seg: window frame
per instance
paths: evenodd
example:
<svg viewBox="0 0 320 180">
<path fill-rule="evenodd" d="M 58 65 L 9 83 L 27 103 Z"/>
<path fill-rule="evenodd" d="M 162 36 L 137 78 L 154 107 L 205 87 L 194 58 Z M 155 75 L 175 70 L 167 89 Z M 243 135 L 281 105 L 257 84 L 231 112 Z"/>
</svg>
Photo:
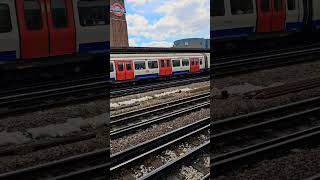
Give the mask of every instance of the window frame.
<svg viewBox="0 0 320 180">
<path fill-rule="evenodd" d="M 36 29 L 34 28 L 30 28 L 30 25 L 29 27 L 27 22 L 25 21 L 27 20 L 26 16 L 27 18 L 25 5 L 24 3 L 27 1 L 25 0 L 23 0 L 23 6 L 24 13 L 25 19 L 24 18 L 25 24 L 26 26 L 29 31 L 41 31 L 43 28 L 44 27 L 42 13 L 42 9 L 41 4 L 39 0 L 32 0 L 38 3 L 40 15 L 39 18 L 40 16 L 40 27 Z"/>
<path fill-rule="evenodd" d="M 159 67 L 158 61 L 156 60 L 148 60 L 147 63 L 148 61 L 147 65 L 148 63 L 148 69 L 158 69 Z M 156 66 L 158 67 L 150 67 L 150 62 L 156 62 L 154 64 L 158 65 Z"/>
<path fill-rule="evenodd" d="M 250 2 L 250 8 L 249 6 L 245 8 L 249 8 L 247 10 L 247 12 L 243 11 L 243 9 L 241 8 L 237 8 L 237 9 L 242 11 L 243 12 L 242 14 L 238 14 L 233 11 L 234 7 L 233 8 L 234 3 L 233 2 L 234 0 L 232 0 L 230 0 L 230 12 L 232 16 L 243 15 L 253 15 L 254 13 L 254 4 L 252 0 L 248 0 L 246 1 Z M 243 1 L 244 0 L 241 0 L 242 4 L 244 4 Z M 239 0 L 235 0 L 236 1 L 236 2 L 240 2 Z M 248 10 L 250 10 L 250 13 L 248 13 Z"/>
<path fill-rule="evenodd" d="M 105 13 L 105 9 L 108 9 L 108 4 L 106 4 L 106 8 L 105 6 L 103 11 L 106 19 L 105 18 L 105 23 L 103 24 L 88 25 L 84 25 L 82 22 L 80 11 L 81 12 L 80 8 L 84 7 L 85 6 L 80 6 L 82 2 L 83 4 L 85 1 L 83 1 L 79 0 L 77 3 L 78 14 L 79 22 L 80 26 L 83 27 L 90 27 L 101 26 L 105 26 L 110 24 L 110 22 L 109 17 L 110 19 L 109 13 Z M 96 3 L 100 2 L 101 3 L 105 1 L 86 1 L 87 2 L 91 2 Z M 89 5 L 88 7 L 90 7 Z"/>
<path fill-rule="evenodd" d="M 221 0 L 219 1 L 222 1 L 222 3 L 221 3 L 223 8 L 221 11 L 221 13 L 214 14 L 215 10 L 214 8 L 212 10 L 212 16 L 215 17 L 222 17 L 226 15 L 226 13 L 225 0 Z M 220 7 L 214 5 L 214 2 L 217 2 L 220 0 L 215 0 L 216 1 L 213 1 L 213 7 L 215 7 L 217 7 L 219 10 Z"/>
<path fill-rule="evenodd" d="M 181 67 L 181 60 L 179 59 L 172 59 L 172 67 L 176 68 L 176 67 Z M 178 61 L 180 63 L 178 64 L 180 65 L 176 66 L 175 65 L 174 61 L 175 62 Z"/>
<path fill-rule="evenodd" d="M 57 0 L 50 0 L 50 5 L 51 15 L 52 23 L 54 28 L 61 29 L 69 27 L 68 11 L 68 9 L 67 4 L 65 0 L 61 0 L 64 2 L 65 18 L 66 22 L 65 26 L 61 26 L 61 27 L 56 26 L 54 19 L 54 12 L 53 14 L 54 10 L 52 4 L 52 2 L 55 2 L 53 1 L 57 2 Z"/>
<path fill-rule="evenodd" d="M 146 64 L 144 60 L 138 60 L 134 61 L 134 69 L 139 71 L 140 70 L 146 70 Z M 143 61 L 144 66 L 145 67 L 141 69 L 137 69 L 137 68 L 136 64 L 141 63 L 141 65 Z"/>
<path fill-rule="evenodd" d="M 12 26 L 11 14 L 9 5 L 7 4 L 0 3 L 0 6 L 5 6 L 7 8 L 9 17 L 7 20 L 9 20 L 9 24 L 10 23 L 8 27 L 10 27 L 6 30 L 5 31 L 0 29 L 0 34 L 3 33 L 8 33 L 12 32 L 13 27 Z"/>
<path fill-rule="evenodd" d="M 185 67 L 190 66 L 190 59 L 182 59 L 182 63 L 182 67 Z M 183 62 L 187 62 L 187 65 L 183 65 L 185 64 Z"/>
</svg>

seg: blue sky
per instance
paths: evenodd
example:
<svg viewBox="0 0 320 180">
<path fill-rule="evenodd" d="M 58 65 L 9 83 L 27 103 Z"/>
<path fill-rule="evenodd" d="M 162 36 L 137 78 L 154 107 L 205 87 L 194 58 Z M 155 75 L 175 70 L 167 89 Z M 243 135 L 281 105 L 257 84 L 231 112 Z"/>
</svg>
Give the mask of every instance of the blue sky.
<svg viewBox="0 0 320 180">
<path fill-rule="evenodd" d="M 210 38 L 210 0 L 125 0 L 126 12 L 128 25 L 129 41 L 130 46 L 161 47 L 171 47 L 175 40 L 186 38 Z"/>
</svg>

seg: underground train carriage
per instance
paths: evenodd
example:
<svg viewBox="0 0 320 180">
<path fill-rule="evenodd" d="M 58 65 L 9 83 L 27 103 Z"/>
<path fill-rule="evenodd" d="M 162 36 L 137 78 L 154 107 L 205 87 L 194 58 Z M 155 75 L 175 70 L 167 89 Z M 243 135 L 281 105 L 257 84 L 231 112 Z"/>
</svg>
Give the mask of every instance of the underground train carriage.
<svg viewBox="0 0 320 180">
<path fill-rule="evenodd" d="M 209 67 L 209 57 L 200 56 L 198 57 L 168 57 L 150 58 L 147 60 L 139 60 L 144 58 L 131 59 L 123 60 L 118 60 L 118 58 L 112 58 L 110 64 L 110 79 L 116 81 L 124 81 L 145 79 L 158 78 L 167 78 L 173 76 L 182 76 L 190 74 L 198 73 L 207 70 Z"/>
<path fill-rule="evenodd" d="M 1 41 L 0 48 L 0 61 L 14 61 L 18 59 L 29 59 L 67 55 L 90 54 L 102 54 L 107 52 L 108 46 L 108 37 L 105 30 L 108 29 L 109 21 L 105 11 L 107 8 L 107 2 L 102 0 L 95 0 L 91 1 L 85 0 L 0 0 L 0 37 Z"/>
<path fill-rule="evenodd" d="M 213 3 L 212 18 L 211 23 L 212 29 L 212 38 L 216 40 L 223 40 L 227 41 L 235 39 L 252 37 L 250 38 L 270 38 L 293 34 L 301 32 L 306 34 L 305 30 L 316 30 L 320 28 L 320 1 L 316 0 L 215 0 Z"/>
</svg>

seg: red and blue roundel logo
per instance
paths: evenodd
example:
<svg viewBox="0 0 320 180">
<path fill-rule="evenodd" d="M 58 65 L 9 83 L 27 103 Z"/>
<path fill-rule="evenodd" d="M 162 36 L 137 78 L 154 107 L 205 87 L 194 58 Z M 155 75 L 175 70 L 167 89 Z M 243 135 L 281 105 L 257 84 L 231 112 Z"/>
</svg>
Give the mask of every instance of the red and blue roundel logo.
<svg viewBox="0 0 320 180">
<path fill-rule="evenodd" d="M 112 4 L 111 7 L 111 11 L 114 15 L 120 17 L 122 16 L 126 13 L 125 10 L 124 6 L 120 3 L 116 2 Z"/>
</svg>

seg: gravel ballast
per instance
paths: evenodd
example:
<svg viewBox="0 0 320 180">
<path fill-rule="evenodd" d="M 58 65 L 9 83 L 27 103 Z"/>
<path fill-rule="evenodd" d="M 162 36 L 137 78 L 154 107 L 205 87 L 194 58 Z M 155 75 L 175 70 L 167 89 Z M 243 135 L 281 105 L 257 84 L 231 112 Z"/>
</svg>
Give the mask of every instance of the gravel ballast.
<svg viewBox="0 0 320 180">
<path fill-rule="evenodd" d="M 270 179 L 275 180 L 279 180 L 286 179 L 295 180 L 304 179 L 312 176 L 319 173 L 320 167 L 320 147 L 310 149 L 302 149 L 296 150 L 285 156 L 278 158 L 270 160 L 265 160 L 260 162 L 256 164 L 251 164 L 250 168 L 246 168 L 240 169 L 232 173 L 232 174 L 215 178 L 217 180 L 268 180 Z"/>
<path fill-rule="evenodd" d="M 306 178 L 318 173 L 320 168 L 320 147 L 310 149 L 301 149 L 293 151 L 290 154 L 280 157 L 275 154 L 275 159 L 265 160 L 248 166 L 244 166 L 240 169 L 214 179 L 223 180 L 231 180 L 235 179 L 240 180 L 254 180 L 259 179 L 263 180 L 302 179 Z M 264 88 L 309 79 L 320 77 L 320 61 L 316 62 L 310 62 L 302 64 L 293 65 L 254 72 L 246 74 L 218 79 L 211 81 L 211 93 L 219 96 L 220 90 L 227 90 L 234 91 L 235 87 L 243 85 L 247 85 L 247 89 Z M 306 99 L 314 97 L 320 96 L 320 88 L 310 89 L 266 99 L 243 99 L 243 93 L 238 92 L 233 94 L 227 99 L 211 98 L 211 115 L 214 117 L 212 121 L 257 111 Z"/>
<path fill-rule="evenodd" d="M 170 121 L 162 123 L 140 131 L 137 133 L 131 134 L 127 136 L 121 138 L 115 139 L 110 141 L 111 152 L 112 154 L 118 152 L 122 151 L 128 148 L 144 142 L 148 140 L 152 139 L 164 134 L 172 131 L 179 128 L 198 121 L 205 118 L 209 117 L 210 113 L 210 109 L 208 108 L 206 109 L 202 109 L 198 111 L 182 116 Z"/>
</svg>

